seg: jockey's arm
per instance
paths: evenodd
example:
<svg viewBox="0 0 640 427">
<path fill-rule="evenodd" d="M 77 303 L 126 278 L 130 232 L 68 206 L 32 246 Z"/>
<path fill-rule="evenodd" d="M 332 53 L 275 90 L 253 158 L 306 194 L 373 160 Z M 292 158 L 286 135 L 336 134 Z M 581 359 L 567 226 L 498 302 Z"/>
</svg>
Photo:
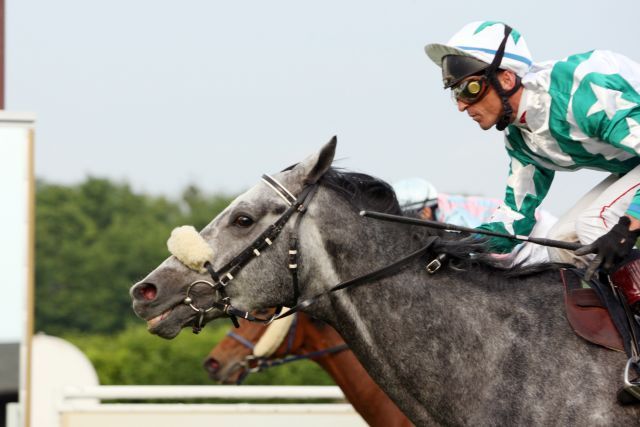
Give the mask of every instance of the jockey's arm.
<svg viewBox="0 0 640 427">
<path fill-rule="evenodd" d="M 494 231 L 510 234 L 529 235 L 536 223 L 535 212 L 547 194 L 554 177 L 554 171 L 534 163 L 519 153 L 507 150 L 511 158 L 509 173 L 503 204 L 498 208 L 489 222 L 478 227 L 478 229 Z M 501 253 L 510 253 L 519 242 L 514 240 L 501 238 L 490 238 L 490 244 L 494 251 Z"/>
</svg>

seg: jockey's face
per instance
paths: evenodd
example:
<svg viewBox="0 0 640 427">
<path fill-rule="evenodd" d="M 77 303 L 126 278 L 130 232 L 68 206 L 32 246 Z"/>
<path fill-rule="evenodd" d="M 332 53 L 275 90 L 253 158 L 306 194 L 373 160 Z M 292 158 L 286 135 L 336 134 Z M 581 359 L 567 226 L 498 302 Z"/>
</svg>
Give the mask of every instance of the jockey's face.
<svg viewBox="0 0 640 427">
<path fill-rule="evenodd" d="M 420 210 L 419 215 L 420 218 L 428 220 L 432 220 L 434 219 L 433 210 L 431 207 L 425 207 Z"/>
<path fill-rule="evenodd" d="M 471 104 L 466 103 L 459 99 L 456 102 L 459 112 L 465 112 L 484 130 L 488 130 L 496 124 L 502 113 L 502 103 L 500 98 L 493 86 L 489 85 L 487 93 L 483 96 L 481 100 L 475 103 Z M 501 83 L 505 91 L 510 90 L 515 83 L 515 76 L 509 71 L 498 72 L 498 79 Z M 515 109 L 517 112 L 517 104 Z"/>
</svg>

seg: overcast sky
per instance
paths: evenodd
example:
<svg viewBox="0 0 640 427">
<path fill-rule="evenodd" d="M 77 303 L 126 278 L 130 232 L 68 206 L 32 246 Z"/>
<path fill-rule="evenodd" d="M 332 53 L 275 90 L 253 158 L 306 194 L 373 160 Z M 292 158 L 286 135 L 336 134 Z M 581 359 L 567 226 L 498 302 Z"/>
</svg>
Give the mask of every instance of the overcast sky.
<svg viewBox="0 0 640 427">
<path fill-rule="evenodd" d="M 612 49 L 640 61 L 639 1 L 540 1 L 536 2 L 399 0 L 246 1 L 182 0 L 7 0 L 7 110 L 35 112 L 37 116 L 36 169 L 38 177 L 54 182 L 75 183 L 90 175 L 128 181 L 136 190 L 173 196 L 191 182 L 208 191 L 238 192 L 255 183 L 263 172 L 274 172 L 314 152 L 333 135 L 338 135 L 338 165 L 393 180 L 417 175 L 431 180 L 440 191 L 502 196 L 508 167 L 501 133 L 494 130 L 483 132 L 464 114 L 458 112 L 441 85 L 440 70 L 424 55 L 423 46 L 430 42 L 444 42 L 463 25 L 474 20 L 504 20 L 524 35 L 535 60 L 555 59 L 596 48 Z M 583 171 L 576 173 L 560 173 L 544 206 L 558 215 L 605 175 Z"/>
</svg>

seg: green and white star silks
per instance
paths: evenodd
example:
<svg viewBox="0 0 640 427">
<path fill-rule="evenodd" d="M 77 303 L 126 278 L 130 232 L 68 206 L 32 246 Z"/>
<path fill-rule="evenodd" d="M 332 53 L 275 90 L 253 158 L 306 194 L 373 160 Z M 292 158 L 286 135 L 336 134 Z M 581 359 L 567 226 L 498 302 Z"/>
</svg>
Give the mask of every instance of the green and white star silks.
<svg viewBox="0 0 640 427">
<path fill-rule="evenodd" d="M 534 212 L 546 195 L 553 180 L 555 171 L 570 171 L 585 168 L 620 174 L 625 174 L 640 163 L 640 65 L 621 55 L 612 52 L 596 50 L 582 54 L 574 55 L 559 61 L 534 64 L 522 81 L 524 87 L 517 118 L 526 113 L 526 123 L 514 123 L 505 130 L 505 144 L 510 160 L 510 164 L 504 203 L 489 223 L 478 228 L 528 236 L 535 224 Z M 508 253 L 517 242 L 506 239 L 490 239 L 494 250 Z M 640 219 L 640 190 L 634 197 L 626 213 Z"/>
</svg>

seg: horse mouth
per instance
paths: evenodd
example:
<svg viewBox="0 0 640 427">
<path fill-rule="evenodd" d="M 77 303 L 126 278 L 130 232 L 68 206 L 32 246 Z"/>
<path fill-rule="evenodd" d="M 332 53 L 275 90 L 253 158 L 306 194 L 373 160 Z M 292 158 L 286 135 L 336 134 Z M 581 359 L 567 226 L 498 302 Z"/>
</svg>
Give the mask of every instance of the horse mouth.
<svg viewBox="0 0 640 427">
<path fill-rule="evenodd" d="M 170 307 L 158 314 L 148 319 L 147 320 L 147 330 L 151 333 L 166 338 L 173 338 L 179 333 L 181 329 L 189 325 L 196 317 L 194 312 L 189 308 L 179 303 Z"/>
<path fill-rule="evenodd" d="M 155 328 L 164 320 L 170 315 L 175 307 L 176 306 L 172 307 L 171 307 L 160 314 L 148 320 L 147 319 L 147 324 L 148 330 L 151 330 Z"/>
<path fill-rule="evenodd" d="M 184 304 L 179 303 L 166 309 L 160 313 L 146 320 L 148 332 L 166 339 L 171 339 L 178 335 L 183 328 L 194 325 L 197 321 L 198 313 L 193 311 L 190 307 L 185 306 Z"/>
</svg>

